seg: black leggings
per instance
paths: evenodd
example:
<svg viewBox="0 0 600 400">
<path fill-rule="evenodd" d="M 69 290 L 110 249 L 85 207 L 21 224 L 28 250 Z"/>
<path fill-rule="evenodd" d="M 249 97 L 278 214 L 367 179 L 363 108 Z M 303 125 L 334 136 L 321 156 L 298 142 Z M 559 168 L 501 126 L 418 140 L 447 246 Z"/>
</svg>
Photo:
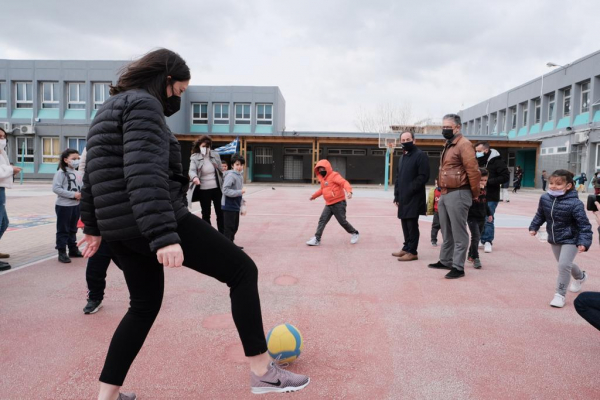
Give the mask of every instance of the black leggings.
<svg viewBox="0 0 600 400">
<path fill-rule="evenodd" d="M 185 266 L 201 273 L 215 278 L 229 286 L 233 318 L 242 342 L 247 357 L 259 355 L 267 351 L 257 285 L 258 271 L 253 261 L 241 250 L 224 236 L 220 234 L 195 215 L 190 214 L 179 222 L 177 232 L 181 239 Z M 113 256 L 117 258 L 124 275 L 130 294 L 130 308 L 117 328 L 110 345 L 103 370 L 100 377 L 101 382 L 121 386 L 132 363 L 142 346 L 161 307 L 164 288 L 164 275 L 163 266 L 159 264 L 155 253 L 150 251 L 148 240 L 141 238 L 109 243 Z"/>
<path fill-rule="evenodd" d="M 224 222 L 223 213 L 221 208 L 222 196 L 222 191 L 218 188 L 213 188 L 215 189 L 199 190 L 199 200 L 201 208 L 202 219 L 211 225 L 211 202 L 214 207 L 216 216 L 217 228 L 220 233 L 224 234 Z"/>
</svg>

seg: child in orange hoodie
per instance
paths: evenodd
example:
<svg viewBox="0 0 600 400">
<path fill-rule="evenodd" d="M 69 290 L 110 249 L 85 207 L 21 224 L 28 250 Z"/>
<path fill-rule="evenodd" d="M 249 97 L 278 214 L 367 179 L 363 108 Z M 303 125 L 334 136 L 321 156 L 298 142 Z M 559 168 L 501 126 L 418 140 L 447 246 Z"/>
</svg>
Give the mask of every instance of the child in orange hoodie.
<svg viewBox="0 0 600 400">
<path fill-rule="evenodd" d="M 310 246 L 316 246 L 320 245 L 321 236 L 329 220 L 334 216 L 343 228 L 352 235 L 350 243 L 353 244 L 357 243 L 359 238 L 359 233 L 346 219 L 346 192 L 348 200 L 352 198 L 352 188 L 348 181 L 343 178 L 339 173 L 334 172 L 328 160 L 320 160 L 316 165 L 314 170 L 317 177 L 320 182 L 320 189 L 310 197 L 311 201 L 322 195 L 326 201 L 326 205 L 320 217 L 317 230 L 314 237 L 305 243 Z"/>
</svg>

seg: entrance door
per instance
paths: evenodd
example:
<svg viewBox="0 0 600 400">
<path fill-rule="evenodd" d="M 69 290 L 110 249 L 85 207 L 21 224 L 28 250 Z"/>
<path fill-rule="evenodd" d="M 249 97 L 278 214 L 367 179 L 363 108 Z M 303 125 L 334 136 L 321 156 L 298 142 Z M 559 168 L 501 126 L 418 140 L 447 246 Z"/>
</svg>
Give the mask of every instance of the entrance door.
<svg viewBox="0 0 600 400">
<path fill-rule="evenodd" d="M 302 180 L 303 176 L 303 156 L 286 155 L 284 158 L 284 180 Z"/>
<path fill-rule="evenodd" d="M 331 165 L 333 170 L 339 173 L 342 177 L 346 178 L 346 157 L 329 157 L 328 160 L 329 161 Z"/>
<path fill-rule="evenodd" d="M 519 165 L 523 168 L 523 174 L 522 187 L 535 187 L 536 165 L 536 150 L 521 150 L 517 152 L 517 160 L 516 164 Z"/>
<path fill-rule="evenodd" d="M 273 179 L 273 170 L 274 166 L 273 161 L 273 147 L 256 147 L 254 150 L 254 155 L 253 178 L 258 179 Z"/>
</svg>

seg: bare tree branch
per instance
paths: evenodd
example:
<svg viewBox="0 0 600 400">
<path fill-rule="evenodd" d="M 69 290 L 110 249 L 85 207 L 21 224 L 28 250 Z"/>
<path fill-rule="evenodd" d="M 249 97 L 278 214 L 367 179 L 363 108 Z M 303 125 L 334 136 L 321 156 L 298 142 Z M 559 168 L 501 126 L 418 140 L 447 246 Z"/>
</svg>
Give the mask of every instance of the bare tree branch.
<svg viewBox="0 0 600 400">
<path fill-rule="evenodd" d="M 369 111 L 362 107 L 360 107 L 355 120 L 354 123 L 357 129 L 361 132 L 369 132 L 380 133 L 391 132 L 391 126 L 396 125 L 409 125 L 412 118 L 412 106 L 408 101 L 400 105 L 384 104 L 380 105 L 373 111 Z"/>
</svg>

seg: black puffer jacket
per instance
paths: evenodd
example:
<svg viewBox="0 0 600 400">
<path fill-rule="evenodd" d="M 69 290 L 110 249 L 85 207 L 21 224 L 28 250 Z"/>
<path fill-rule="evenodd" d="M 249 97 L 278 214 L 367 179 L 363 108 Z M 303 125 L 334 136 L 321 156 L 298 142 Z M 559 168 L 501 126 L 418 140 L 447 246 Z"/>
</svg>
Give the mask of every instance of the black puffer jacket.
<svg viewBox="0 0 600 400">
<path fill-rule="evenodd" d="M 490 151 L 483 157 L 477 159 L 479 166 L 488 170 L 489 176 L 487 186 L 487 201 L 495 202 L 499 202 L 500 198 L 500 192 L 501 186 L 510 180 L 510 172 L 507 167 L 505 162 L 502 159 L 498 151 L 494 149 L 490 149 Z"/>
<path fill-rule="evenodd" d="M 181 242 L 176 230 L 178 222 L 190 213 L 184 203 L 188 180 L 183 174 L 181 159 L 180 145 L 166 124 L 162 104 L 145 90 L 132 90 L 110 97 L 99 110 L 91 125 L 87 140 L 87 156 L 81 204 L 81 216 L 85 225 L 84 233 L 96 236 L 101 235 L 106 241 L 121 241 L 143 236 L 148 240 L 152 251 Z"/>
</svg>

